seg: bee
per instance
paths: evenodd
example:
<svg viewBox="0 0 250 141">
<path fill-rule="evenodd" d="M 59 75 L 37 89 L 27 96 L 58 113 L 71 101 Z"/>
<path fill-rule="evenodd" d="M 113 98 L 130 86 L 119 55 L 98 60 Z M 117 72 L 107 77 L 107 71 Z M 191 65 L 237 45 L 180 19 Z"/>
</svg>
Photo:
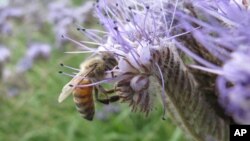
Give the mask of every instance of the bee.
<svg viewBox="0 0 250 141">
<path fill-rule="evenodd" d="M 93 91 L 95 91 L 95 96 L 96 100 L 100 102 L 105 104 L 109 104 L 110 102 L 114 102 L 119 100 L 119 96 L 112 96 L 109 98 L 105 99 L 101 99 L 99 98 L 99 94 L 98 92 L 100 91 L 105 94 L 107 94 L 114 93 L 114 89 L 110 90 L 106 90 L 100 85 L 91 86 L 87 86 L 81 87 L 83 85 L 87 85 L 102 80 L 106 75 L 106 71 L 112 70 L 116 65 L 117 67 L 117 62 L 113 55 L 109 53 L 105 52 L 102 52 L 104 53 L 95 56 L 83 62 L 80 66 L 80 70 L 73 78 L 73 79 L 64 86 L 61 93 L 60 94 L 58 99 L 59 103 L 60 103 L 66 99 L 70 94 L 73 94 L 73 99 L 76 105 L 76 108 L 83 118 L 92 121 L 95 113 L 95 108 L 93 95 Z M 113 73 L 112 76 L 113 78 Z"/>
</svg>

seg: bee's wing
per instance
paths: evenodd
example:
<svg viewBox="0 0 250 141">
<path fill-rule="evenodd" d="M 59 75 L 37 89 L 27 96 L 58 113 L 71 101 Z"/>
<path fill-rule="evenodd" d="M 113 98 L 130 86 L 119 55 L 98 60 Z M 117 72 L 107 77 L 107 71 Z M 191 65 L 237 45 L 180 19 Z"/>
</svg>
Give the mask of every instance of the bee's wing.
<svg viewBox="0 0 250 141">
<path fill-rule="evenodd" d="M 63 87 L 62 91 L 59 96 L 58 101 L 60 103 L 66 99 L 73 91 L 75 89 L 75 85 L 77 85 L 81 80 L 80 73 L 78 73 L 74 78 Z"/>
<path fill-rule="evenodd" d="M 75 87 L 68 86 L 72 83 L 71 82 L 67 83 L 63 88 L 62 91 L 59 96 L 58 101 L 60 103 L 63 101 L 73 92 L 74 88 Z"/>
<path fill-rule="evenodd" d="M 84 63 L 81 67 L 81 71 L 74 76 L 74 78 L 63 87 L 62 91 L 59 96 L 58 101 L 60 103 L 66 99 L 74 90 L 76 85 L 78 85 L 81 80 L 87 76 L 90 72 L 92 72 L 94 68 L 90 70 L 86 70 L 85 67 L 86 69 L 86 63 Z"/>
</svg>

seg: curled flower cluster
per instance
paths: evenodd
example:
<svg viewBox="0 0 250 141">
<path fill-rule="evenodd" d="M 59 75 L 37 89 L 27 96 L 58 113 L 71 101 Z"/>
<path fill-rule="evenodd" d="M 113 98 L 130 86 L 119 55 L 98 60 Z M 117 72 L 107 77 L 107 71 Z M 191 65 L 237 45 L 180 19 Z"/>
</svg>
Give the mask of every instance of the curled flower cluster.
<svg viewBox="0 0 250 141">
<path fill-rule="evenodd" d="M 233 117 L 234 121 L 241 124 L 250 124 L 250 102 L 248 97 L 250 96 L 250 70 L 249 66 L 250 56 L 250 33 L 249 35 L 250 27 L 250 12 L 248 9 L 249 4 L 248 1 L 228 1 L 224 0 L 216 3 L 210 3 L 197 1 L 193 1 L 192 3 L 194 13 L 199 14 L 199 16 L 195 17 L 182 12 L 179 19 L 181 22 L 184 29 L 189 31 L 192 30 L 192 35 L 198 43 L 202 45 L 203 49 L 213 58 L 219 62 L 215 62 L 211 60 L 203 58 L 201 54 L 190 51 L 192 47 L 179 45 L 179 48 L 186 52 L 201 65 L 194 65 L 193 67 L 209 72 L 217 74 L 217 87 L 219 91 L 219 99 L 227 114 Z"/>
<path fill-rule="evenodd" d="M 193 27 L 187 22 L 180 23 L 176 21 L 176 16 L 184 6 L 183 1 L 168 1 L 160 0 L 156 2 L 151 0 L 141 1 L 129 0 L 125 1 L 121 0 L 114 0 L 111 2 L 108 0 L 97 1 L 95 7 L 96 15 L 99 19 L 102 26 L 104 27 L 105 31 L 101 31 L 94 29 L 77 28 L 92 41 L 84 41 L 78 42 L 68 37 L 64 36 L 66 38 L 81 46 L 84 51 L 80 51 L 77 53 L 86 52 L 92 52 L 95 54 L 100 54 L 103 52 L 109 52 L 113 54 L 119 64 L 111 70 L 106 71 L 114 74 L 113 76 L 107 77 L 99 82 L 96 82 L 90 85 L 98 85 L 104 82 L 115 82 L 115 91 L 120 97 L 122 101 L 129 103 L 134 111 L 139 110 L 148 114 L 154 105 L 154 100 L 156 96 L 160 96 L 161 101 L 163 105 L 163 111 L 167 110 L 169 114 L 177 123 L 181 127 L 187 132 L 196 140 L 204 140 L 210 137 L 216 140 L 224 141 L 228 140 L 228 123 L 217 114 L 213 108 L 207 101 L 205 95 L 199 91 L 197 82 L 194 76 L 184 63 L 176 46 L 182 46 L 176 40 L 177 37 L 185 36 L 187 33 L 191 32 L 190 29 L 185 32 L 179 32 L 179 28 L 186 23 L 186 26 Z M 97 49 L 89 47 L 89 45 L 98 45 Z M 185 18 L 183 13 L 182 17 Z"/>
<path fill-rule="evenodd" d="M 101 2 L 96 4 L 96 14 L 99 18 L 101 23 L 108 32 L 107 42 L 103 44 L 100 39 L 99 45 L 101 44 L 97 51 L 107 51 L 112 52 L 117 55 L 118 64 L 117 68 L 114 69 L 116 76 L 121 79 L 115 85 L 118 94 L 123 101 L 128 101 L 135 112 L 138 109 L 148 114 L 152 108 L 155 95 L 150 92 L 154 84 L 154 77 L 160 82 L 162 94 L 161 95 L 162 102 L 164 106 L 164 113 L 166 107 L 165 80 L 169 78 L 171 74 L 162 73 L 162 69 L 166 67 L 171 67 L 172 63 L 180 61 L 171 54 L 176 51 L 174 46 L 171 43 L 171 37 L 167 38 L 169 30 L 168 26 L 172 26 L 173 23 L 164 21 L 164 18 L 170 17 L 171 13 L 167 11 L 163 14 L 160 13 L 164 9 L 150 1 L 143 3 L 138 2 L 134 4 L 135 1 L 118 1 L 111 3 L 105 3 L 108 1 L 99 1 Z M 84 29 L 86 35 L 96 42 L 102 37 L 96 37 L 99 35 L 92 35 L 95 33 L 88 32 Z M 172 71 L 179 70 L 181 62 L 179 62 L 177 66 Z M 161 4 L 165 6 L 169 4 L 165 2 Z M 172 76 L 173 72 L 171 72 Z"/>
</svg>

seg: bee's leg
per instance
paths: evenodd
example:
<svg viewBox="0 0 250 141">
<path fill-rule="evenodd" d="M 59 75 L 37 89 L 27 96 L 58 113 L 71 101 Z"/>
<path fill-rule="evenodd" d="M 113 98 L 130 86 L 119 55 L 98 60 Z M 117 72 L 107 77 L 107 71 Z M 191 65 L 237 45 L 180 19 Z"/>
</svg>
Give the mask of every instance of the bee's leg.
<svg viewBox="0 0 250 141">
<path fill-rule="evenodd" d="M 97 98 L 97 101 L 104 104 L 109 104 L 110 103 L 117 102 L 120 98 L 121 97 L 117 95 L 113 95 L 115 96 L 112 96 L 106 99 L 101 99 Z"/>
<path fill-rule="evenodd" d="M 103 87 L 99 85 L 97 89 L 102 93 L 105 94 L 106 97 L 108 97 L 108 95 L 113 93 L 117 90 L 113 89 L 107 90 L 103 88 Z"/>
<path fill-rule="evenodd" d="M 110 102 L 108 98 L 106 99 L 100 99 L 98 89 L 97 87 L 93 88 L 95 89 L 95 97 L 98 102 L 105 104 L 109 104 L 109 102 Z"/>
<path fill-rule="evenodd" d="M 116 95 L 109 97 L 109 102 L 111 103 L 116 102 L 120 100 L 120 96 L 119 95 Z"/>
<path fill-rule="evenodd" d="M 107 96 L 107 99 L 109 99 L 109 102 L 115 102 L 119 100 L 120 98 L 120 96 L 119 95 L 115 95 L 108 97 L 109 94 L 112 94 L 116 92 L 118 90 L 114 89 L 106 90 L 101 86 L 99 86 L 99 88 L 100 92 L 101 92 Z"/>
<path fill-rule="evenodd" d="M 109 103 L 118 101 L 120 98 L 120 96 L 116 95 L 108 97 L 105 99 L 100 99 L 99 97 L 98 88 L 99 88 L 100 91 L 107 96 L 107 95 L 115 92 L 115 89 L 107 90 L 106 90 L 102 87 L 100 86 L 97 88 L 95 88 L 95 94 L 96 100 L 104 104 L 109 104 Z"/>
<path fill-rule="evenodd" d="M 104 104 L 109 104 L 109 100 L 103 100 L 99 98 L 98 88 L 97 87 L 93 88 L 95 89 L 95 93 L 94 91 L 96 100 Z"/>
<path fill-rule="evenodd" d="M 111 94 L 115 92 L 115 89 L 106 90 L 104 89 L 100 91 L 102 92 L 102 93 L 106 95 L 107 95 Z M 101 88 L 102 88 L 102 87 L 101 86 Z"/>
</svg>

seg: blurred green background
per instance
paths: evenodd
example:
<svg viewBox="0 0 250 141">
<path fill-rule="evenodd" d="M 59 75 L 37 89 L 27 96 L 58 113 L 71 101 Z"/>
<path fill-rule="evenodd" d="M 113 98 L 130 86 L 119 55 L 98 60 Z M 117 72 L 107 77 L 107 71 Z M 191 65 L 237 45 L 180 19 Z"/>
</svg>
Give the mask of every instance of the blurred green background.
<svg viewBox="0 0 250 141">
<path fill-rule="evenodd" d="M 96 116 L 92 122 L 82 119 L 75 109 L 75 106 L 71 97 L 60 104 L 56 101 L 62 88 L 71 78 L 58 74 L 58 70 L 65 70 L 58 65 L 62 62 L 71 66 L 76 67 L 87 57 L 82 54 L 66 54 L 63 52 L 77 50 L 76 44 L 69 42 L 63 42 L 58 44 L 56 38 L 54 30 L 56 25 L 46 21 L 47 12 L 43 13 L 51 2 L 47 1 L 42 2 L 25 0 L 27 4 L 21 4 L 16 1 L 7 1 L 7 7 L 18 7 L 26 10 L 35 3 L 37 7 L 34 13 L 43 15 L 37 19 L 43 21 L 36 21 L 27 11 L 25 17 L 9 18 L 4 21 L 12 24 L 12 30 L 11 34 L 0 36 L 0 43 L 8 48 L 11 54 L 8 60 L 2 66 L 3 75 L 0 81 L 0 141 L 7 141 L 81 141 L 151 141 L 182 141 L 186 140 L 183 136 L 181 132 L 169 119 L 165 120 L 161 120 L 162 114 L 160 106 L 147 117 L 142 114 L 132 112 L 126 103 L 113 103 L 110 108 L 96 102 L 97 108 Z M 34 60 L 31 67 L 25 71 L 17 72 L 16 67 L 19 61 L 27 54 L 28 46 L 30 42 L 40 42 L 49 44 L 51 48 L 50 54 L 48 58 Z M 76 30 L 75 24 L 71 23 L 67 27 L 69 36 L 77 40 L 84 39 L 83 35 Z M 68 4 L 73 9 L 85 3 L 79 0 L 75 0 Z M 90 18 L 85 21 L 87 27 L 91 27 L 92 23 L 96 23 Z M 14 95 L 10 93 L 12 89 L 17 91 Z M 3 5 L 1 10 L 6 9 L 6 5 Z M 2 4 L 7 0 L 0 0 Z"/>
</svg>

